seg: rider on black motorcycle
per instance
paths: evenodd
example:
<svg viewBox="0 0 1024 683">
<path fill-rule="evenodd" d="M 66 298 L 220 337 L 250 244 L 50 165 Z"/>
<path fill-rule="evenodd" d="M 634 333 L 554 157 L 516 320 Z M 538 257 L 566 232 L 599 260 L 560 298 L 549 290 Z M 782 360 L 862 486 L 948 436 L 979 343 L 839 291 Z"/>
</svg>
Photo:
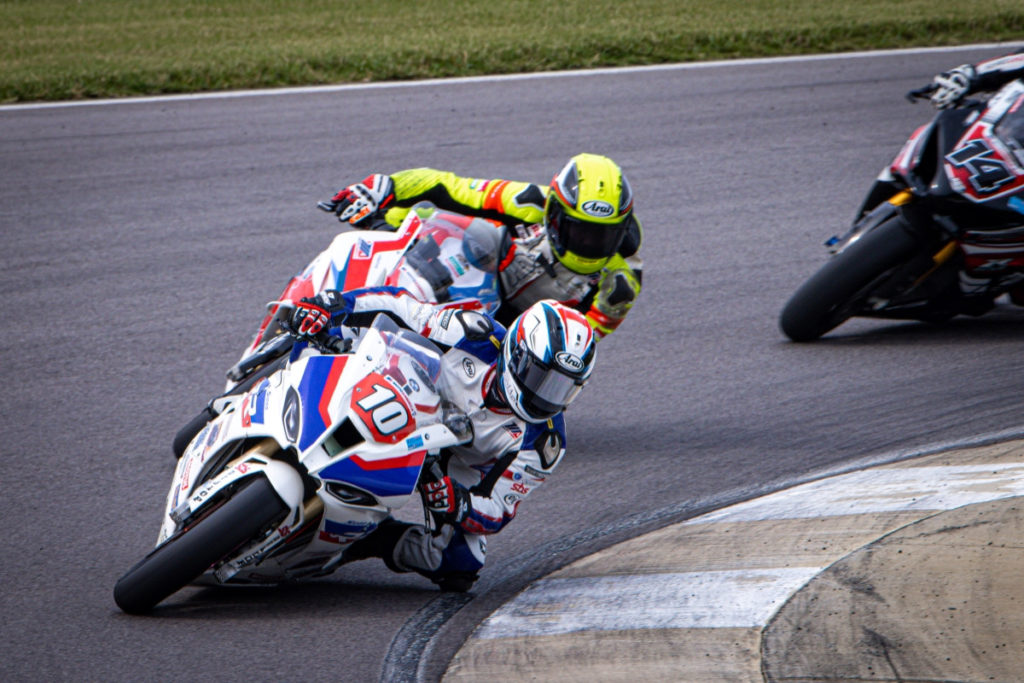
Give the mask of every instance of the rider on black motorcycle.
<svg viewBox="0 0 1024 683">
<path fill-rule="evenodd" d="M 498 532 L 515 517 L 519 503 L 551 474 L 566 450 L 563 411 L 576 396 L 592 372 L 597 340 L 583 315 L 551 300 L 535 303 L 516 319 L 508 330 L 482 313 L 460 309 L 457 305 L 424 304 L 399 288 L 379 287 L 346 292 L 327 291 L 299 303 L 291 319 L 291 327 L 298 336 L 313 337 L 343 317 L 345 327 L 369 324 L 381 311 L 445 349 L 440 387 L 442 395 L 470 418 L 472 441 L 446 450 L 436 468 L 425 469 L 419 485 L 436 524 L 436 530 L 389 518 L 344 553 L 346 562 L 379 556 L 393 572 L 415 571 L 435 582 L 442 590 L 464 592 L 470 588 L 485 560 L 486 536 Z"/>
<path fill-rule="evenodd" d="M 931 85 L 929 99 L 936 108 L 943 109 L 953 107 L 966 96 L 977 92 L 994 91 L 1010 81 L 1024 76 L 1024 48 L 1016 52 L 1002 57 L 982 61 L 975 65 L 965 64 L 935 76 Z"/>
<path fill-rule="evenodd" d="M 631 187 L 618 165 L 604 155 L 580 154 L 572 158 L 547 187 L 518 181 L 476 179 L 428 168 L 409 169 L 388 175 L 375 174 L 338 192 L 332 199 L 317 206 L 358 228 L 396 227 L 415 203 L 427 201 L 444 210 L 496 220 L 506 226 L 499 267 L 503 304 L 496 317 L 505 325 L 538 300 L 554 299 L 583 313 L 599 339 L 615 330 L 629 311 L 640 291 L 642 261 L 638 255 L 643 231 L 632 210 L 633 198 Z"/>
</svg>

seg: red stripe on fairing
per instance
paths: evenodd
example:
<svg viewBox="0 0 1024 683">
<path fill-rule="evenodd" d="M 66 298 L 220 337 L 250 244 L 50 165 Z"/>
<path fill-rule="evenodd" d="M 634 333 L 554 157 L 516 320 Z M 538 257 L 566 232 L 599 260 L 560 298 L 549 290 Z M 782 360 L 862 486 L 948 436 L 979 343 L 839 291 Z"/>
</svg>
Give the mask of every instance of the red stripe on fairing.
<svg viewBox="0 0 1024 683">
<path fill-rule="evenodd" d="M 338 356 L 333 359 L 330 371 L 324 385 L 324 388 L 318 408 L 321 418 L 325 426 L 329 428 L 332 423 L 328 411 L 328 405 L 348 359 L 348 356 Z"/>
<path fill-rule="evenodd" d="M 420 467 L 425 459 L 426 450 L 411 453 L 405 456 L 384 459 L 380 460 L 368 461 L 357 455 L 352 455 L 349 459 L 359 466 L 362 470 L 372 471 L 413 467 Z"/>
<path fill-rule="evenodd" d="M 369 286 L 366 280 L 375 256 L 382 252 L 400 249 L 404 248 L 412 238 L 416 231 L 414 227 L 408 231 L 401 237 L 394 240 L 383 240 L 371 242 L 371 252 L 369 257 L 364 259 L 355 259 L 350 257 L 348 261 L 344 285 L 339 288 L 345 291 Z"/>
</svg>

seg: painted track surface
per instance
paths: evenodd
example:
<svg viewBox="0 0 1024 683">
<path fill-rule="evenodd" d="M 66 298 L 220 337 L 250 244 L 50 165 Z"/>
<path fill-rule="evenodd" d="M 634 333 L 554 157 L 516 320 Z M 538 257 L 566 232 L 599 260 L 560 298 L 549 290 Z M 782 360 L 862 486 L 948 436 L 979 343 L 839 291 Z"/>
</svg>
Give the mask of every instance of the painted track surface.
<svg viewBox="0 0 1024 683">
<path fill-rule="evenodd" d="M 801 681 L 1018 681 L 1024 664 L 1020 603 L 1024 598 L 1019 568 L 1024 557 L 1024 528 L 1021 502 L 1024 491 L 1024 441 L 960 448 L 817 479 L 674 524 L 587 556 L 530 585 L 486 619 L 454 657 L 444 683 L 500 679 L 512 682 L 537 680 L 626 682 L 663 680 L 725 683 Z"/>
<path fill-rule="evenodd" d="M 437 595 L 418 577 L 395 576 L 368 562 L 318 582 L 271 591 L 184 591 L 150 619 L 119 615 L 110 597 L 114 581 L 154 540 L 170 466 L 169 437 L 220 385 L 220 377 L 253 332 L 264 302 L 329 239 L 336 225 L 312 206 L 344 182 L 417 164 L 543 182 L 570 156 L 583 148 L 611 155 L 630 173 L 646 233 L 644 295 L 623 330 L 602 345 L 599 372 L 570 415 L 570 456 L 495 543 L 477 594 L 433 640 L 422 670 L 435 678 L 473 626 L 528 580 L 628 536 L 860 457 L 1014 427 L 1020 423 L 1019 348 L 1024 316 L 1015 309 L 941 326 L 852 322 L 818 345 L 786 344 L 774 323 L 781 304 L 823 259 L 822 239 L 844 228 L 875 174 L 930 111 L 901 97 L 941 68 L 999 53 L 985 50 L 731 66 L 239 99 L 143 103 L 70 109 L 0 111 L 0 267 L 2 338 L 3 519 L 8 531 L 4 562 L 2 669 L 8 681 L 191 675 L 201 660 L 206 674 L 227 680 L 336 678 L 362 682 L 379 676 L 393 636 Z"/>
</svg>

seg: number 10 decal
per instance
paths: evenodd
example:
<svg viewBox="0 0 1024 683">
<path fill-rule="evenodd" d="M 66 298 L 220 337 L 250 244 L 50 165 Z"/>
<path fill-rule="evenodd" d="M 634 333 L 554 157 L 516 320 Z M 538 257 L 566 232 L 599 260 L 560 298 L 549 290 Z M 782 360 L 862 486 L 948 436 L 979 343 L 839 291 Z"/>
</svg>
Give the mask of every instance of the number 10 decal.
<svg viewBox="0 0 1024 683">
<path fill-rule="evenodd" d="M 374 440 L 395 443 L 403 438 L 415 428 L 409 407 L 404 398 L 379 375 L 374 373 L 364 379 L 354 388 L 352 400 L 355 411 L 374 435 Z"/>
</svg>

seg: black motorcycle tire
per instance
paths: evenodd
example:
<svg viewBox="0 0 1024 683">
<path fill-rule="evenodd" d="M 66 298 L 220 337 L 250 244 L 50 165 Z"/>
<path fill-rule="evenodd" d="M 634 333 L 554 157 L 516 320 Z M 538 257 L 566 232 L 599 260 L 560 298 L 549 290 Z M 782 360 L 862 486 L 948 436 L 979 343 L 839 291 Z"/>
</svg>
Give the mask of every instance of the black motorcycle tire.
<svg viewBox="0 0 1024 683">
<path fill-rule="evenodd" d="M 781 330 L 794 342 L 804 342 L 816 340 L 854 315 L 879 282 L 894 268 L 907 262 L 920 248 L 916 239 L 909 233 L 900 217 L 894 216 L 864 235 L 834 256 L 802 285 L 792 296 L 783 308 L 779 322 Z"/>
<path fill-rule="evenodd" d="M 180 459 L 188 446 L 191 442 L 216 415 L 209 407 L 205 407 L 184 426 L 176 433 L 172 443 L 172 451 L 175 459 Z"/>
<path fill-rule="evenodd" d="M 272 524 L 281 519 L 287 508 L 265 477 L 257 476 L 247 482 L 229 498 L 195 523 L 156 548 L 127 572 L 117 583 L 114 589 L 114 601 L 125 612 L 131 614 L 146 614 L 160 602 L 199 577 L 202 573 L 268 528 Z"/>
</svg>

